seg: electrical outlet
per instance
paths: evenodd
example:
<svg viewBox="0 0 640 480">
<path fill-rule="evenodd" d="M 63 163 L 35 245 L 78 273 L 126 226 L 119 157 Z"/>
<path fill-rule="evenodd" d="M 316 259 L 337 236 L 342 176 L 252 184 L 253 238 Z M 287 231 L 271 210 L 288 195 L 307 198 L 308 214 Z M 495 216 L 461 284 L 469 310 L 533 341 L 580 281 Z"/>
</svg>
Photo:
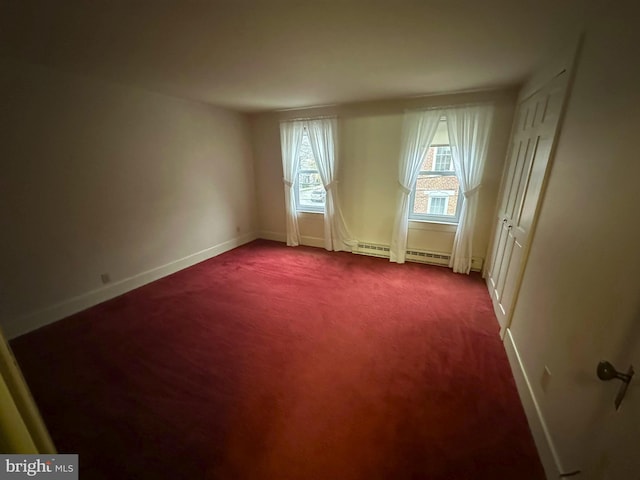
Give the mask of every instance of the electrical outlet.
<svg viewBox="0 0 640 480">
<path fill-rule="evenodd" d="M 102 274 L 101 275 L 101 280 L 103 284 L 108 284 L 111 280 L 110 281 L 110 276 L 108 273 L 104 273 Z"/>
<path fill-rule="evenodd" d="M 543 392 L 546 393 L 550 382 L 551 380 L 551 373 L 549 367 L 545 365 L 541 378 L 540 382 L 541 386 Z"/>
</svg>

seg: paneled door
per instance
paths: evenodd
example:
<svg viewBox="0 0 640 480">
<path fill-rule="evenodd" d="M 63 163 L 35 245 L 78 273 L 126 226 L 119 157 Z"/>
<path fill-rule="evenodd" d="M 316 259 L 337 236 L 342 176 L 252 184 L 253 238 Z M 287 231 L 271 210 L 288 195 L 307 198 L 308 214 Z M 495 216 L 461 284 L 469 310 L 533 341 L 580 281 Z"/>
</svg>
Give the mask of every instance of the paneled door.
<svg viewBox="0 0 640 480">
<path fill-rule="evenodd" d="M 520 282 L 525 259 L 533 228 L 549 161 L 563 106 L 567 87 L 567 73 L 563 71 L 542 88 L 520 102 L 516 113 L 505 176 L 503 181 L 493 244 L 493 248 L 487 273 L 487 282 L 493 303 L 495 312 L 503 333 L 509 325 L 511 315 Z"/>
</svg>

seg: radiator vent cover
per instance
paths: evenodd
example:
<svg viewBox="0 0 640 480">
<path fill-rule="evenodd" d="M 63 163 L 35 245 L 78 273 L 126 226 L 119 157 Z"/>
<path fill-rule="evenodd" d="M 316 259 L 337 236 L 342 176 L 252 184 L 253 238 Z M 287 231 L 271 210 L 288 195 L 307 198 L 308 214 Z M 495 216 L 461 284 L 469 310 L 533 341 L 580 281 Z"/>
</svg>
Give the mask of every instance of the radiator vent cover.
<svg viewBox="0 0 640 480">
<path fill-rule="evenodd" d="M 425 251 L 407 250 L 406 253 L 408 255 L 421 257 L 432 258 L 437 259 L 450 260 L 450 255 L 447 254 L 437 253 Z"/>
<path fill-rule="evenodd" d="M 359 242 L 357 245 L 357 251 L 354 251 L 354 253 L 381 257 L 385 258 L 389 258 L 390 254 L 390 247 L 388 246 L 378 244 L 362 243 Z"/>
<path fill-rule="evenodd" d="M 406 260 L 439 265 L 443 265 L 448 266 L 450 255 L 445 253 L 437 252 L 433 252 L 418 250 L 406 250 Z"/>
<path fill-rule="evenodd" d="M 406 250 L 406 261 L 416 262 L 437 265 L 448 266 L 451 256 L 449 253 L 418 250 Z M 352 253 L 385 258 L 390 258 L 390 247 L 386 245 L 370 243 L 358 242 L 357 246 Z M 472 262 L 472 270 L 479 271 L 482 269 L 483 259 L 480 257 L 473 257 Z"/>
</svg>

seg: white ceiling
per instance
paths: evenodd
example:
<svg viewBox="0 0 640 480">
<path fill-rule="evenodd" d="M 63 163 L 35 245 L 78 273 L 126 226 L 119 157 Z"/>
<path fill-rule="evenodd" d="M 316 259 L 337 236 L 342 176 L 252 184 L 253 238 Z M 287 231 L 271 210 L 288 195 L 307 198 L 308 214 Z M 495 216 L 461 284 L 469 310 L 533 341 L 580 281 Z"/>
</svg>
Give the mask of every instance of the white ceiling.
<svg viewBox="0 0 640 480">
<path fill-rule="evenodd" d="M 122 1 L 112 0 L 0 0 L 0 56 L 245 111 L 257 111 L 510 86 L 519 83 L 558 48 L 574 40 L 598 0 L 389 0 L 385 1 L 341 0 L 325 1 L 243 0 L 175 1 L 153 0 Z"/>
</svg>

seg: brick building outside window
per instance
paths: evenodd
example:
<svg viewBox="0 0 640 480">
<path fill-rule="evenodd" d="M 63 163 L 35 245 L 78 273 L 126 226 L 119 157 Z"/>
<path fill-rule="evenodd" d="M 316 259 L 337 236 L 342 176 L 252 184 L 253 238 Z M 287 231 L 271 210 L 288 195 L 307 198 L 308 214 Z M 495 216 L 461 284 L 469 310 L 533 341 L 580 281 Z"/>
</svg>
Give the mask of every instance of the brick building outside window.
<svg viewBox="0 0 640 480">
<path fill-rule="evenodd" d="M 411 200 L 410 219 L 428 221 L 436 221 L 452 223 L 457 223 L 458 219 L 460 189 L 458 180 L 455 173 L 449 145 L 431 145 L 425 155 Z"/>
</svg>

